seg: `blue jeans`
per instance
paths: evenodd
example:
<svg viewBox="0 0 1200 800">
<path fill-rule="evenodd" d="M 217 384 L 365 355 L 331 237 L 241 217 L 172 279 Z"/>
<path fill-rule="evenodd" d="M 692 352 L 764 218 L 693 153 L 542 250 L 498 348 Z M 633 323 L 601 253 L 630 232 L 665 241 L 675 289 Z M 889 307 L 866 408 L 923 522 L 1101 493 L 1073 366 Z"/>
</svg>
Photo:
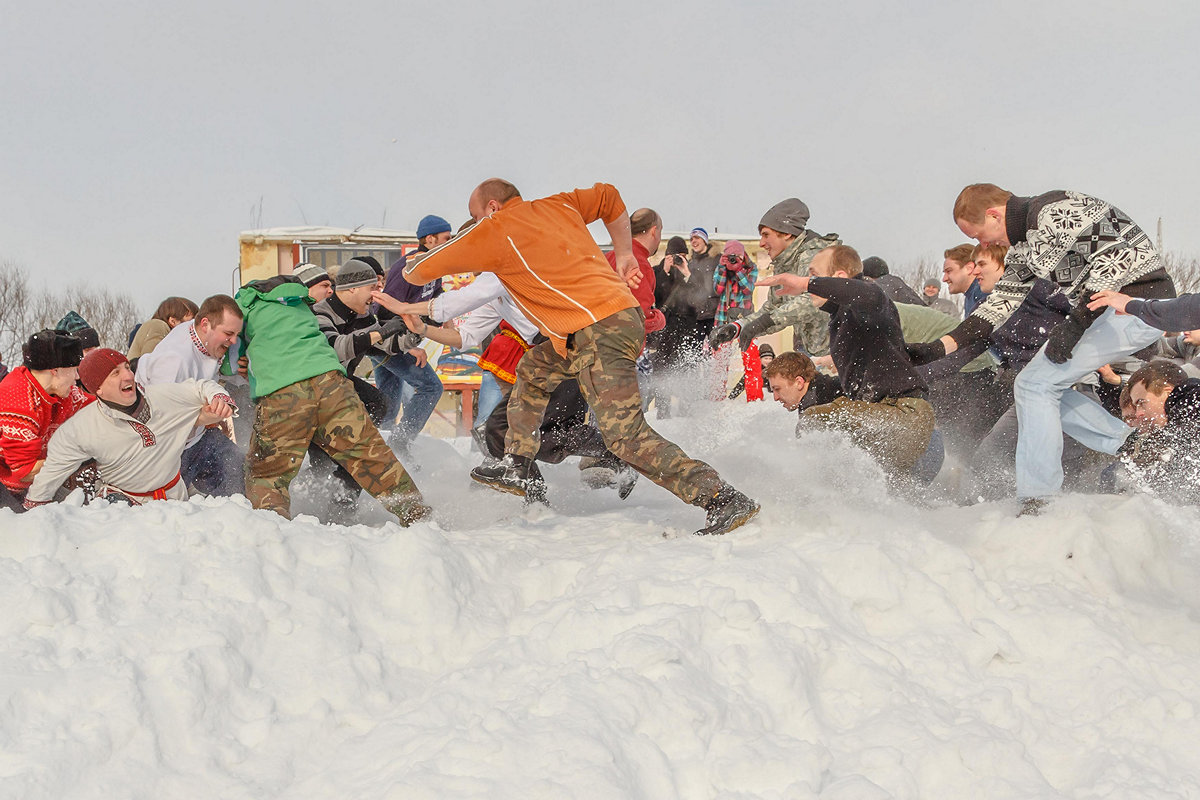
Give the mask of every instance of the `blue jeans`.
<svg viewBox="0 0 1200 800">
<path fill-rule="evenodd" d="M 387 400 L 387 414 L 383 429 L 387 430 L 393 427 L 398 408 L 403 404 L 403 413 L 399 424 L 395 426 L 400 442 L 405 445 L 411 442 L 424 427 L 443 393 L 443 386 L 432 365 L 417 366 L 415 358 L 407 352 L 378 359 L 371 357 L 375 366 L 374 375 L 377 387 Z M 406 388 L 412 394 L 406 399 Z"/>
<path fill-rule="evenodd" d="M 484 371 L 478 395 L 477 403 L 476 424 L 481 426 L 504 397 L 504 391 L 501 387 L 498 379 L 490 372 Z"/>
<path fill-rule="evenodd" d="M 1110 308 L 1084 332 L 1066 364 L 1055 364 L 1046 357 L 1044 347 L 1017 376 L 1014 389 L 1018 428 L 1016 460 L 1017 495 L 1021 499 L 1051 496 L 1061 491 L 1063 480 L 1062 458 L 1064 433 L 1090 449 L 1113 455 L 1133 430 L 1092 399 L 1071 388 L 1076 382 L 1101 367 L 1153 344 L 1163 334 L 1135 317 L 1118 315 Z"/>
<path fill-rule="evenodd" d="M 180 473 L 185 485 L 194 486 L 199 492 L 216 497 L 223 497 L 245 493 L 245 481 L 243 469 L 246 454 L 224 434 L 218 429 L 212 428 L 205 431 L 199 440 L 182 452 Z"/>
</svg>

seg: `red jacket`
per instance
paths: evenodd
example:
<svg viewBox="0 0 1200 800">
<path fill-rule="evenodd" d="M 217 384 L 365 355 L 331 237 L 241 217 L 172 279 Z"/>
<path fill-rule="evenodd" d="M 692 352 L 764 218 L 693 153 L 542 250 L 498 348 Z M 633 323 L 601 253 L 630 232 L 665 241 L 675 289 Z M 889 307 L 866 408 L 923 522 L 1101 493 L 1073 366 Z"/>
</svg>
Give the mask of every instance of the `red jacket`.
<svg viewBox="0 0 1200 800">
<path fill-rule="evenodd" d="M 74 385 L 68 398 L 59 398 L 48 394 L 26 367 L 20 366 L 9 373 L 0 383 L 0 483 L 17 492 L 26 492 L 30 484 L 26 477 L 38 461 L 45 459 L 50 435 L 77 411 L 95 399 Z"/>
<path fill-rule="evenodd" d="M 648 334 L 663 329 L 667 323 L 662 312 L 654 307 L 655 299 L 656 277 L 652 266 L 649 261 L 649 253 L 647 249 L 642 243 L 635 239 L 632 243 L 633 253 L 640 267 L 642 279 L 637 288 L 632 290 L 634 297 L 639 303 L 645 317 L 645 333 Z M 615 268 L 615 251 L 610 251 L 605 254 L 609 264 Z"/>
</svg>

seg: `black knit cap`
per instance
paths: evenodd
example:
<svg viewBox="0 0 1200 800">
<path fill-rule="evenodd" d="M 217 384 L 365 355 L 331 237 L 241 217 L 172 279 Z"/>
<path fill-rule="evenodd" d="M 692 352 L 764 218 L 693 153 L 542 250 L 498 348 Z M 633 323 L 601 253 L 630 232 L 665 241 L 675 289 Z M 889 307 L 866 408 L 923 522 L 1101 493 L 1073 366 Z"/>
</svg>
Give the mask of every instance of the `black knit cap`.
<svg viewBox="0 0 1200 800">
<path fill-rule="evenodd" d="M 666 248 L 666 255 L 686 255 L 688 251 L 688 244 L 682 237 L 674 236 L 669 239 Z"/>
<path fill-rule="evenodd" d="M 862 261 L 862 274 L 868 278 L 876 279 L 890 273 L 887 263 L 881 258 L 877 256 L 871 256 Z"/>
<path fill-rule="evenodd" d="M 50 329 L 44 329 L 33 334 L 23 347 L 23 365 L 30 370 L 46 370 L 60 368 L 78 367 L 82 359 L 82 345 L 79 339 L 72 335 L 63 333 Z"/>
</svg>

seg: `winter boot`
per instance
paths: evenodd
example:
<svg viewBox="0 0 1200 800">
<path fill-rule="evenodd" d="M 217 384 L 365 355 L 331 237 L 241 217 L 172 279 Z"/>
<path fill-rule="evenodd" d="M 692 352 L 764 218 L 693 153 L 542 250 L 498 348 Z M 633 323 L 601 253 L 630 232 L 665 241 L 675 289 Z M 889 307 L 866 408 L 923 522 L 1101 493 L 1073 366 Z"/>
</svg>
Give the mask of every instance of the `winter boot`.
<svg viewBox="0 0 1200 800">
<path fill-rule="evenodd" d="M 1048 506 L 1050 501 L 1046 498 L 1034 497 L 1026 498 L 1021 501 L 1021 508 L 1018 512 L 1017 517 L 1022 517 L 1039 516 L 1044 509 Z"/>
<path fill-rule="evenodd" d="M 581 480 L 590 488 L 595 489 L 615 487 L 621 500 L 627 499 L 638 479 L 638 473 L 626 463 L 610 453 L 601 457 L 582 457 L 579 465 Z"/>
<path fill-rule="evenodd" d="M 472 479 L 491 488 L 525 497 L 527 503 L 538 502 L 547 503 L 546 484 L 535 461 L 523 456 L 507 453 L 503 458 L 492 464 L 483 464 L 470 471 Z"/>
<path fill-rule="evenodd" d="M 402 527 L 407 527 L 415 522 L 428 518 L 433 514 L 432 509 L 424 503 L 423 497 L 419 491 L 414 491 L 405 494 L 379 498 L 385 509 L 396 516 L 399 520 Z"/>
<path fill-rule="evenodd" d="M 333 489 L 327 502 L 325 513 L 325 519 L 328 524 L 347 526 L 354 524 L 357 511 L 357 503 L 359 492 L 340 485 Z"/>
<path fill-rule="evenodd" d="M 694 535 L 722 535 L 741 526 L 757 514 L 760 508 L 759 504 L 726 483 L 722 484 L 716 495 L 696 503 L 707 510 L 707 526 L 697 531 Z"/>
</svg>

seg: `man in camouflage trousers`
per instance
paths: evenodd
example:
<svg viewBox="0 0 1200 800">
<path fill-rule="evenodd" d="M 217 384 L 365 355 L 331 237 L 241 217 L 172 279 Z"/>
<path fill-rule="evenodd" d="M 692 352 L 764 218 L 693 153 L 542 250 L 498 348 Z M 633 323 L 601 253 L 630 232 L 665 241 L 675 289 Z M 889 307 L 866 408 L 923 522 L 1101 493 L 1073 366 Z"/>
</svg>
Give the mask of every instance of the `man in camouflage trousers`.
<svg viewBox="0 0 1200 800">
<path fill-rule="evenodd" d="M 554 387 L 564 380 L 576 378 L 597 419 L 597 425 L 613 453 L 686 502 L 693 504 L 720 489 L 721 479 L 713 467 L 687 456 L 681 448 L 657 434 L 648 424 L 641 409 L 641 395 L 636 381 L 635 362 L 644 344 L 641 309 L 629 308 L 611 315 L 573 334 L 573 344 L 566 358 L 560 357 L 548 342 L 530 349 L 517 365 L 517 386 L 508 405 L 509 430 L 505 451 L 533 460 L 539 448 L 537 433 Z"/>
<path fill-rule="evenodd" d="M 827 355 L 829 351 L 828 315 L 818 311 L 809 295 L 787 296 L 772 287 L 766 300 L 760 309 L 740 319 L 714 328 L 709 341 L 714 347 L 736 339 L 744 352 L 756 337 L 775 333 L 789 326 L 793 326 L 793 348 L 814 357 Z M 791 274 L 806 276 L 813 257 L 823 249 L 842 243 L 836 234 L 821 235 L 806 228 L 810 214 L 807 206 L 797 198 L 789 198 L 778 203 L 766 212 L 759 223 L 760 245 L 772 259 L 772 275 Z"/>
<path fill-rule="evenodd" d="M 309 307 L 312 301 L 304 284 L 290 275 L 253 282 L 241 288 L 235 297 L 245 316 L 243 335 L 249 359 L 249 382 L 257 409 L 247 456 L 246 495 L 255 508 L 270 509 L 285 517 L 290 517 L 290 483 L 299 470 L 310 443 L 319 446 L 350 473 L 357 482 L 406 526 L 432 513 L 402 465 L 383 440 Z M 230 361 L 236 364 L 236 353 L 231 352 Z"/>
<path fill-rule="evenodd" d="M 725 482 L 711 466 L 687 457 L 677 446 L 662 438 L 646 423 L 642 411 L 635 362 L 644 345 L 644 316 L 628 286 L 638 286 L 643 274 L 634 254 L 630 219 L 617 189 L 605 183 L 527 202 L 512 184 L 497 178 L 480 183 L 467 202 L 475 226 L 406 267 L 405 276 L 413 284 L 467 269 L 493 272 L 547 340 L 529 350 L 517 365 L 517 380 L 508 405 L 509 428 L 505 457 L 495 464 L 476 467 L 471 478 L 493 488 L 533 498 L 544 497 L 546 487 L 534 460 L 538 448 L 537 433 L 553 389 L 565 379 L 575 378 L 594 413 L 605 444 L 614 455 L 688 503 L 705 508 L 708 523 L 698 534 L 723 534 L 744 524 L 758 512 L 759 505 Z M 613 242 L 614 262 L 611 268 L 586 226 L 601 219 Z"/>
</svg>

